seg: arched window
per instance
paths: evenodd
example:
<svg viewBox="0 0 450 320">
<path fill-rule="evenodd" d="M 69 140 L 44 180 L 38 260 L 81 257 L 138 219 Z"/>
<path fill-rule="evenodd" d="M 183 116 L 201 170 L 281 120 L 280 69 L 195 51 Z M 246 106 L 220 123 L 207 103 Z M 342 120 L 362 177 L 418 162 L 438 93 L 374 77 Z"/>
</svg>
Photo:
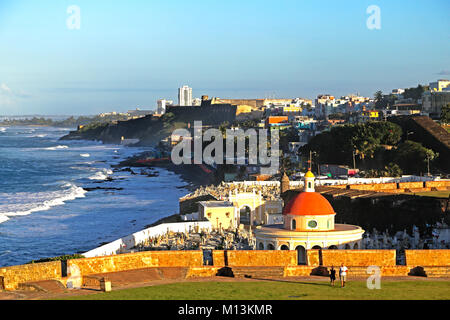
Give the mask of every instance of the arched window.
<svg viewBox="0 0 450 320">
<path fill-rule="evenodd" d="M 259 250 L 264 250 L 264 245 L 261 241 L 259 244 Z"/>
<path fill-rule="evenodd" d="M 312 187 L 312 183 L 310 182 L 308 182 L 308 188 L 311 189 Z"/>
<path fill-rule="evenodd" d="M 296 230 L 297 229 L 296 226 L 296 221 L 294 218 L 292 221 L 292 230 Z"/>
</svg>

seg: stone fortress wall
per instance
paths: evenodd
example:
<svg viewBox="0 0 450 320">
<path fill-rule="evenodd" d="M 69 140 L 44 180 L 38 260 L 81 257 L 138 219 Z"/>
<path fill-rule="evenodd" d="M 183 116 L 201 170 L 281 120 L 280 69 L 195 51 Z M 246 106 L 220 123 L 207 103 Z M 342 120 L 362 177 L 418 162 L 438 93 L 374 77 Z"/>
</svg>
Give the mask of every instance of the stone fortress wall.
<svg viewBox="0 0 450 320">
<path fill-rule="evenodd" d="M 315 273 L 317 269 L 334 266 L 338 267 L 342 263 L 349 267 L 350 275 L 354 274 L 365 275 L 366 267 L 374 265 L 380 267 L 383 276 L 398 276 L 417 275 L 450 277 L 450 250 L 406 250 L 406 266 L 396 265 L 396 257 L 395 250 L 307 250 L 307 265 L 298 265 L 297 251 L 213 251 L 213 264 L 209 265 L 205 262 L 202 250 L 196 251 L 152 251 L 109 256 L 69 260 L 65 263 L 59 261 L 0 268 L 0 290 L 15 290 L 28 282 L 48 280 L 56 280 L 66 284 L 71 277 L 88 277 L 98 274 L 148 268 L 183 268 L 187 270 L 186 277 L 208 277 L 216 275 L 219 270 L 225 267 L 232 268 L 248 268 L 263 267 L 282 268 L 285 276 L 307 276 Z M 419 274 L 415 274 L 413 270 L 420 270 Z M 439 269 L 437 273 L 433 271 Z"/>
</svg>

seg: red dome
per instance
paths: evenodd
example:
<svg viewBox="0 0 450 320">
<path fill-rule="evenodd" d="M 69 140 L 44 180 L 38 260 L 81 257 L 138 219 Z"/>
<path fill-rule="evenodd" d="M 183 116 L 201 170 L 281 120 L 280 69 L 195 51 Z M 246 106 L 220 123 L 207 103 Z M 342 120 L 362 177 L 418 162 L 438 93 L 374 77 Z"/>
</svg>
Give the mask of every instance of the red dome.
<svg viewBox="0 0 450 320">
<path fill-rule="evenodd" d="M 287 204 L 283 210 L 283 214 L 285 215 L 289 214 L 294 215 L 334 215 L 335 213 L 333 208 L 326 198 L 320 194 L 315 192 L 301 192 L 296 196 Z"/>
</svg>

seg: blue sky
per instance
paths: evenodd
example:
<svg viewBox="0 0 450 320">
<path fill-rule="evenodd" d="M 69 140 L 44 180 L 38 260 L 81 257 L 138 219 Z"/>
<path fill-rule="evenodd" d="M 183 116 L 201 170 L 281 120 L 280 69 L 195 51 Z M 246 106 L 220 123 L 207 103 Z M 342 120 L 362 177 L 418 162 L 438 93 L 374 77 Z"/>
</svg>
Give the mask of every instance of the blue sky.
<svg viewBox="0 0 450 320">
<path fill-rule="evenodd" d="M 176 99 L 178 86 L 187 85 L 193 87 L 195 97 L 206 95 L 227 98 L 301 97 L 312 98 L 321 93 L 340 95 L 358 92 L 370 96 L 379 89 L 387 92 L 394 88 L 402 88 L 450 77 L 450 2 L 446 0 L 414 1 L 378 1 L 374 0 L 320 1 L 305 0 L 281 1 L 147 0 L 112 1 L 100 0 L 0 0 L 0 114 L 94 114 L 113 110 L 122 111 L 138 107 L 145 109 L 154 108 L 158 98 Z M 372 4 L 381 8 L 381 30 L 369 30 L 365 24 L 369 16 L 365 11 Z M 68 17 L 67 8 L 71 5 L 78 5 L 81 11 L 81 29 L 70 31 L 66 24 Z"/>
</svg>

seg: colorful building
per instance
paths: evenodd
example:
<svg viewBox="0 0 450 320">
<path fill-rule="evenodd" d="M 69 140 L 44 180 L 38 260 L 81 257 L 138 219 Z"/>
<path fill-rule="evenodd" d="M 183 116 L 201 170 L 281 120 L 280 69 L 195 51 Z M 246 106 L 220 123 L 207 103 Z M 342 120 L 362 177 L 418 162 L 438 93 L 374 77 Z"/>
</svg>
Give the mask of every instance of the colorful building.
<svg viewBox="0 0 450 320">
<path fill-rule="evenodd" d="M 304 191 L 300 193 L 285 205 L 283 210 L 284 224 L 280 224 L 260 226 L 255 229 L 255 233 L 257 249 L 262 250 L 297 250 L 300 263 L 306 263 L 306 250 L 313 249 L 356 249 L 361 248 L 361 243 L 364 230 L 358 226 L 339 224 L 335 224 L 335 217 L 336 213 L 330 203 L 319 193 L 315 192 L 315 176 L 309 171 L 305 176 L 305 186 Z"/>
<path fill-rule="evenodd" d="M 235 206 L 231 203 L 226 201 L 204 201 L 199 203 L 199 217 L 202 221 L 206 219 L 210 221 L 213 228 L 218 230 L 221 229 L 232 229 L 236 227 L 237 213 Z"/>
</svg>

